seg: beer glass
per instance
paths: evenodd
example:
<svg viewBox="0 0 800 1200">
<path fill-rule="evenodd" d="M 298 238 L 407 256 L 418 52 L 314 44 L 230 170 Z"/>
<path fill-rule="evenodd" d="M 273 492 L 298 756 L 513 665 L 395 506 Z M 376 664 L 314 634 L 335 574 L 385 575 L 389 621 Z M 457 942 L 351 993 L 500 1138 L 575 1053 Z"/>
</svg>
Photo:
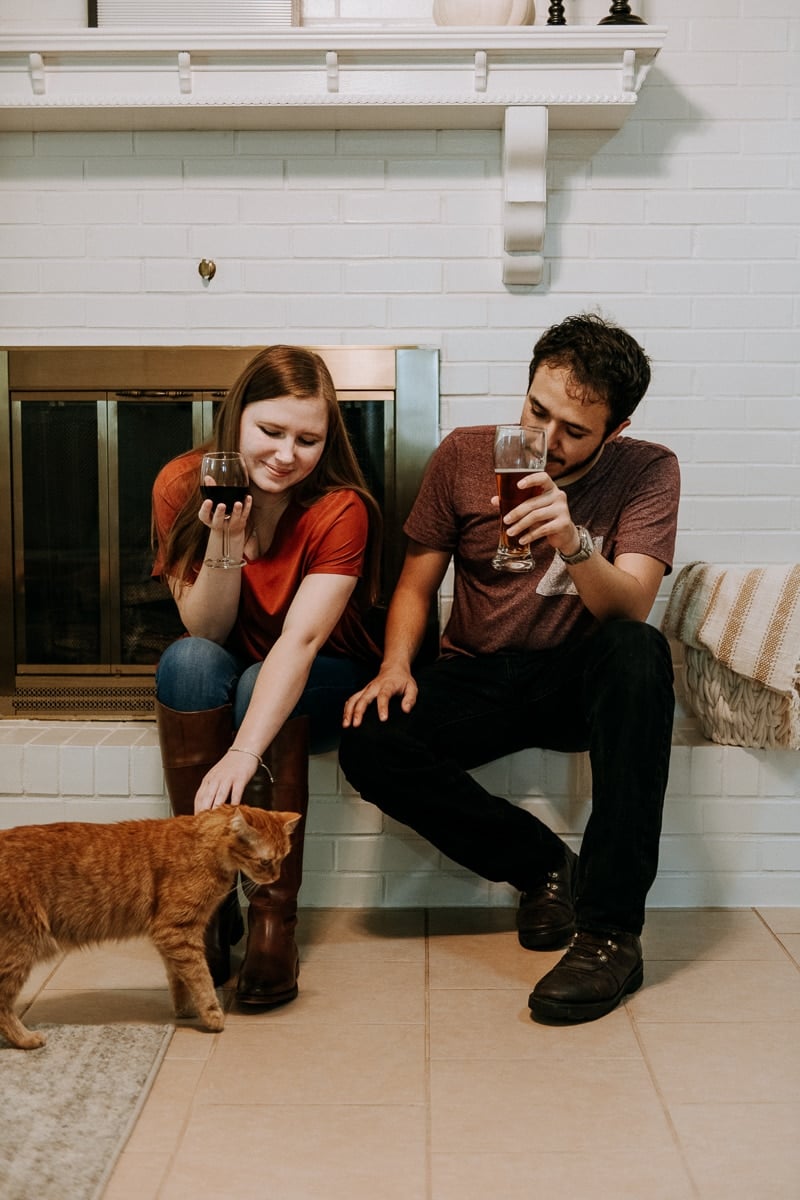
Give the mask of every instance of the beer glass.
<svg viewBox="0 0 800 1200">
<path fill-rule="evenodd" d="M 531 473 L 545 469 L 547 456 L 546 429 L 516 425 L 501 425 L 496 428 L 494 443 L 494 466 L 501 522 L 499 542 L 492 564 L 495 570 L 502 571 L 523 572 L 533 570 L 533 560 L 530 545 L 520 545 L 517 537 L 510 536 L 501 519 L 524 500 L 538 494 L 538 488 L 519 489 L 517 485 L 520 480 Z"/>
</svg>

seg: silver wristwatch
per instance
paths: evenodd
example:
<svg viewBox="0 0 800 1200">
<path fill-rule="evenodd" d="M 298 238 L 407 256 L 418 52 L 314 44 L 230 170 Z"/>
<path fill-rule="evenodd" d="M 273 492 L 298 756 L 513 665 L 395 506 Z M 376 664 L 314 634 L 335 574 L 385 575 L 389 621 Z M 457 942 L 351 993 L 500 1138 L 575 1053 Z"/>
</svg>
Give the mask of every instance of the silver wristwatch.
<svg viewBox="0 0 800 1200">
<path fill-rule="evenodd" d="M 568 555 L 564 554 L 560 549 L 556 552 L 564 563 L 571 566 L 581 563 L 589 559 L 595 551 L 595 546 L 590 532 L 584 526 L 576 526 L 580 541 L 579 548 L 575 553 Z"/>
</svg>

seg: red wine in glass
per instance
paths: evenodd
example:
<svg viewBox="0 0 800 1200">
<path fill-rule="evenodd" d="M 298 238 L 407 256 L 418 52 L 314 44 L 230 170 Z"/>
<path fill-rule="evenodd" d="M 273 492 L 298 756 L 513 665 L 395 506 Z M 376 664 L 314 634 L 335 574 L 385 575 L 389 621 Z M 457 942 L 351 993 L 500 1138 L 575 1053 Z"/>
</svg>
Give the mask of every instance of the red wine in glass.
<svg viewBox="0 0 800 1200">
<path fill-rule="evenodd" d="M 231 515 L 233 510 L 233 505 L 237 502 L 243 503 L 248 493 L 248 488 L 244 486 L 202 484 L 200 489 L 203 499 L 210 500 L 215 507 L 220 504 L 225 505 L 227 517 Z"/>
<path fill-rule="evenodd" d="M 215 510 L 221 503 L 226 508 L 222 533 L 222 555 L 218 558 L 209 557 L 205 560 L 207 565 L 220 568 L 237 568 L 244 565 L 244 559 L 233 560 L 230 555 L 229 536 L 229 524 L 234 504 L 238 501 L 243 503 L 248 493 L 249 478 L 244 460 L 238 452 L 213 452 L 203 457 L 200 469 L 200 489 L 204 499 L 212 501 Z"/>
</svg>

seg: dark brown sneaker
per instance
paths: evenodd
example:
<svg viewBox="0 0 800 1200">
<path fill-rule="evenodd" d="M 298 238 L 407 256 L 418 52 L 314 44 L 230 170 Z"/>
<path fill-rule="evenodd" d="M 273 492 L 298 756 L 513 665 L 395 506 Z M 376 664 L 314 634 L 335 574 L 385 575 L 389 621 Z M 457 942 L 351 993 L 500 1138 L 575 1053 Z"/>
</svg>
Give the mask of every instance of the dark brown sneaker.
<svg viewBox="0 0 800 1200">
<path fill-rule="evenodd" d="M 565 861 L 559 868 L 548 873 L 542 884 L 537 889 L 521 894 L 517 915 L 518 942 L 526 949 L 552 949 L 565 945 L 575 931 L 575 916 L 574 905 L 577 874 L 578 856 L 565 844 Z"/>
<path fill-rule="evenodd" d="M 561 961 L 537 983 L 529 998 L 529 1007 L 534 1018 L 543 1023 L 577 1023 L 597 1019 L 614 1009 L 625 995 L 636 991 L 643 983 L 643 963 L 639 936 L 629 933 L 601 933 L 577 931 Z"/>
</svg>

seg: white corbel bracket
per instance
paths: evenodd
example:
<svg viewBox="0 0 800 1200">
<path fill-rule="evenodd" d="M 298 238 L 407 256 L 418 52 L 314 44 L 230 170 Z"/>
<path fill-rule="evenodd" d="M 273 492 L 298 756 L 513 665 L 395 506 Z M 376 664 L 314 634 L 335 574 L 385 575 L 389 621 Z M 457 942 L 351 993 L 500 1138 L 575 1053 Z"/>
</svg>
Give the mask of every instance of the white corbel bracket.
<svg viewBox="0 0 800 1200">
<path fill-rule="evenodd" d="M 511 106 L 505 111 L 503 145 L 504 194 L 504 251 L 503 282 L 508 286 L 529 286 L 541 283 L 543 271 L 542 253 L 546 215 L 546 165 L 548 134 L 548 111 L 546 106 Z"/>
<path fill-rule="evenodd" d="M 487 91 L 488 73 L 488 59 L 487 52 L 483 50 L 479 50 L 475 52 L 474 61 L 474 91 L 484 93 Z"/>
<path fill-rule="evenodd" d="M 43 57 L 40 53 L 34 52 L 29 54 L 28 58 L 32 92 L 35 95 L 44 95 L 46 91 L 46 86 Z"/>
<path fill-rule="evenodd" d="M 334 51 L 328 51 L 325 56 L 326 66 L 326 85 L 328 93 L 338 93 L 339 89 L 339 64 L 338 53 Z"/>
<path fill-rule="evenodd" d="M 178 62 L 179 88 L 181 94 L 191 94 L 192 90 L 192 80 L 191 57 L 189 52 L 183 51 L 178 53 Z"/>
</svg>

